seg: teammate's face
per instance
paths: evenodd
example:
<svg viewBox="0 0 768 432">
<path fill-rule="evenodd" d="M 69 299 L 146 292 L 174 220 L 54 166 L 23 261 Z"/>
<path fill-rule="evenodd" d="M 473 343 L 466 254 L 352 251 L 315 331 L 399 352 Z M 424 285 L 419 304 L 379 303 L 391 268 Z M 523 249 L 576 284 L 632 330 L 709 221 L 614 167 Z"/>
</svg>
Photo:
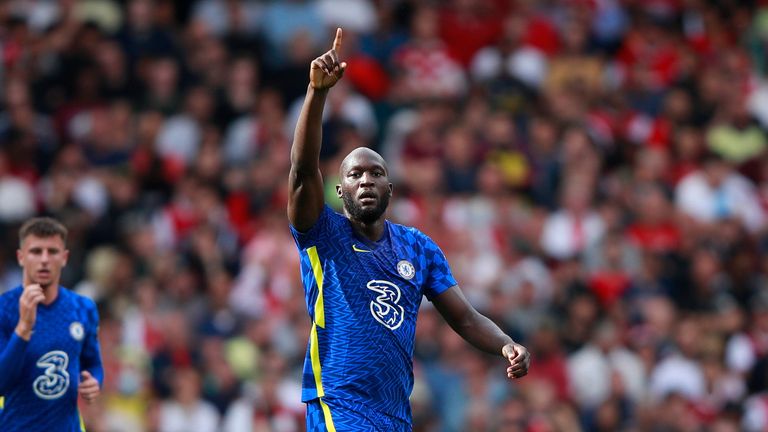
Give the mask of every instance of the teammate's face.
<svg viewBox="0 0 768 432">
<path fill-rule="evenodd" d="M 23 280 L 25 285 L 35 283 L 40 285 L 44 288 L 54 285 L 58 285 L 62 269 L 66 264 L 68 257 L 68 251 L 65 247 L 63 240 L 60 236 L 40 237 L 33 235 L 29 235 L 22 240 L 21 248 L 17 250 L 17 259 L 19 264 L 23 269 Z"/>
<path fill-rule="evenodd" d="M 359 151 L 356 150 L 347 157 L 342 164 L 341 171 L 341 183 L 337 188 L 337 193 L 343 200 L 344 208 L 352 219 L 365 223 L 371 223 L 381 218 L 387 208 L 392 192 L 392 185 L 388 179 L 387 170 L 383 160 L 375 152 L 363 150 Z"/>
</svg>

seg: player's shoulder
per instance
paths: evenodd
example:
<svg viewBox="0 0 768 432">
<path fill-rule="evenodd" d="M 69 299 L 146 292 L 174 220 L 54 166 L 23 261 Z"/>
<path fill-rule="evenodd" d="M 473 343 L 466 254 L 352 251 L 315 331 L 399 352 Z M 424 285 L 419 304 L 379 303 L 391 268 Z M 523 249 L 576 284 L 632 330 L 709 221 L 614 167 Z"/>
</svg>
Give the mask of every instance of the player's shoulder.
<svg viewBox="0 0 768 432">
<path fill-rule="evenodd" d="M 90 328 L 94 326 L 98 326 L 99 318 L 99 314 L 97 306 L 93 299 L 77 293 L 66 288 L 60 287 L 60 295 L 63 295 L 68 301 L 75 315 L 81 317 L 83 324 Z"/>
<path fill-rule="evenodd" d="M 339 233 L 343 231 L 338 228 L 341 224 L 346 223 L 347 219 L 344 215 L 337 212 L 327 204 L 324 204 L 323 210 L 310 228 L 304 231 L 299 231 L 292 225 L 289 226 L 294 236 L 301 238 L 311 238 L 324 236 L 329 233 Z"/>
<path fill-rule="evenodd" d="M 60 287 L 60 294 L 74 303 L 79 307 L 87 309 L 91 309 L 96 310 L 96 305 L 94 300 L 89 297 L 80 294 L 65 287 Z"/>
<path fill-rule="evenodd" d="M 343 214 L 338 212 L 328 204 L 324 205 L 323 215 L 332 223 L 347 223 L 347 217 Z"/>
<path fill-rule="evenodd" d="M 393 235 L 398 241 L 407 243 L 412 246 L 429 247 L 435 244 L 431 238 L 423 232 L 417 228 L 410 226 L 388 221 Z"/>
<path fill-rule="evenodd" d="M 4 317 L 10 314 L 18 313 L 18 309 L 19 299 L 24 289 L 20 286 L 16 287 L 8 290 L 1 294 L 0 295 L 0 316 Z"/>
<path fill-rule="evenodd" d="M 23 291 L 23 286 L 18 286 L 4 292 L 4 293 L 0 294 L 0 304 L 4 304 L 8 302 L 17 301 L 20 297 Z"/>
</svg>

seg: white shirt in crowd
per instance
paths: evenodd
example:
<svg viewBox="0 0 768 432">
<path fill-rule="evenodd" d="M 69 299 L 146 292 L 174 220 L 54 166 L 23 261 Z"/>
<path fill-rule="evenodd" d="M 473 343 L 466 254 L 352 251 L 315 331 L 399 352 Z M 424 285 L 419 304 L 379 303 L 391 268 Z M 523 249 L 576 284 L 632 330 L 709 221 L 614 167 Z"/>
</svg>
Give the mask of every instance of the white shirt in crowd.
<svg viewBox="0 0 768 432">
<path fill-rule="evenodd" d="M 707 180 L 703 172 L 697 171 L 688 175 L 681 180 L 676 189 L 676 203 L 678 208 L 686 214 L 699 221 L 709 223 L 720 219 L 732 217 L 738 218 L 749 231 L 754 232 L 760 229 L 765 225 L 766 217 L 764 210 L 760 205 L 756 189 L 748 179 L 737 173 L 729 174 L 718 188 L 714 188 Z"/>
<path fill-rule="evenodd" d="M 680 394 L 690 400 L 699 400 L 706 394 L 706 381 L 703 370 L 698 363 L 679 354 L 674 354 L 661 361 L 654 369 L 651 374 L 650 385 L 651 394 L 658 402 L 671 393 Z"/>
<path fill-rule="evenodd" d="M 557 259 L 568 259 L 583 251 L 588 247 L 594 245 L 603 235 L 605 228 L 602 218 L 595 212 L 590 212 L 578 219 L 570 212 L 566 210 L 560 210 L 547 217 L 542 230 L 541 245 L 545 252 L 550 256 Z"/>
<path fill-rule="evenodd" d="M 217 432 L 220 419 L 220 415 L 214 406 L 210 403 L 204 400 L 200 400 L 191 407 L 186 407 L 174 401 L 169 401 L 163 402 L 160 408 L 159 421 L 159 432 Z"/>
<path fill-rule="evenodd" d="M 583 407 L 597 407 L 611 396 L 612 382 L 615 373 L 622 380 L 627 396 L 634 401 L 639 401 L 644 396 L 646 376 L 642 360 L 634 353 L 623 347 L 616 347 L 607 352 L 590 343 L 574 353 L 568 360 L 567 366 L 571 389 L 575 399 Z"/>
</svg>

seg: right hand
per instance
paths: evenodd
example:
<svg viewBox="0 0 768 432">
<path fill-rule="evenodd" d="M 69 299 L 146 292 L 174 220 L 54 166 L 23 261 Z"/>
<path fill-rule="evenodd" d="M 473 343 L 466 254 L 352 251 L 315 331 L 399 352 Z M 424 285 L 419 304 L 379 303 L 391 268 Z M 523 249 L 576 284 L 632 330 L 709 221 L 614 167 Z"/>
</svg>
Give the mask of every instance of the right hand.
<svg viewBox="0 0 768 432">
<path fill-rule="evenodd" d="M 81 396 L 88 404 L 92 404 L 100 394 L 100 386 L 98 381 L 93 377 L 89 371 L 83 370 L 81 373 L 81 378 L 80 383 L 78 387 L 78 391 Z"/>
<path fill-rule="evenodd" d="M 342 29 L 337 27 L 336 35 L 331 49 L 324 54 L 312 61 L 310 71 L 310 85 L 315 89 L 321 90 L 328 89 L 334 86 L 343 75 L 347 66 L 347 62 L 340 62 L 338 55 L 341 49 L 342 33 Z"/>
<path fill-rule="evenodd" d="M 29 340 L 36 321 L 37 307 L 45 298 L 42 287 L 38 284 L 31 284 L 24 287 L 23 292 L 19 300 L 19 321 L 16 328 L 16 333 L 25 340 Z"/>
<path fill-rule="evenodd" d="M 530 354 L 525 347 L 517 343 L 513 342 L 504 346 L 502 349 L 502 355 L 510 362 L 510 366 L 507 369 L 507 374 L 508 378 L 513 379 L 521 378 L 528 374 L 530 363 Z"/>
</svg>

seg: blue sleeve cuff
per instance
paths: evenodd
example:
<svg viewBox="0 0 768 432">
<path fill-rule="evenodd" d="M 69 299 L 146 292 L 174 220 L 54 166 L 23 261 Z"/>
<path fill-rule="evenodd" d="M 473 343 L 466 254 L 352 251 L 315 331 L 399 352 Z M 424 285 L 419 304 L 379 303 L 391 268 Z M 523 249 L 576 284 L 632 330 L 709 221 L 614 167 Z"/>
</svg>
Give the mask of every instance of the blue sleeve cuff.
<svg viewBox="0 0 768 432">
<path fill-rule="evenodd" d="M 102 388 L 103 387 L 104 375 L 103 367 L 100 365 L 96 365 L 98 366 L 91 367 L 87 369 L 88 371 L 99 383 L 100 388 Z"/>
</svg>

